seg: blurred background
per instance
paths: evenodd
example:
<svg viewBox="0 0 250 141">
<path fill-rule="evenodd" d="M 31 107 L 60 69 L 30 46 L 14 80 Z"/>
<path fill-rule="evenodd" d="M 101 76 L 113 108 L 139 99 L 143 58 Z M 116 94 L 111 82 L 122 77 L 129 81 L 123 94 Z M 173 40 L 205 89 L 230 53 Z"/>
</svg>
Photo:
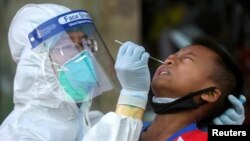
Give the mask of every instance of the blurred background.
<svg viewBox="0 0 250 141">
<path fill-rule="evenodd" d="M 67 6 L 72 9 L 84 9 L 89 12 L 97 27 L 112 56 L 115 60 L 118 49 L 118 45 L 113 41 L 116 39 L 122 41 L 130 40 L 144 46 L 149 53 L 154 57 L 163 60 L 170 54 L 183 47 L 189 43 L 194 38 L 200 36 L 208 36 L 216 40 L 226 47 L 227 47 L 241 68 L 245 81 L 244 93 L 248 99 L 246 106 L 246 118 L 245 123 L 250 125 L 250 107 L 249 103 L 250 97 L 250 8 L 249 10 L 250 2 L 242 0 L 107 0 L 35 0 L 0 0 L 0 77 L 0 124 L 9 113 L 13 108 L 13 82 L 15 75 L 16 65 L 12 59 L 10 53 L 7 36 L 9 26 L 13 17 L 19 8 L 28 3 L 55 3 Z M 117 101 L 118 95 L 116 94 L 108 98 L 101 99 L 98 101 L 102 111 L 106 112 L 115 109 L 115 105 Z M 153 115 L 149 105 L 145 117 L 146 121 L 152 119 Z M 152 74 L 158 66 L 157 62 L 150 61 L 150 70 Z"/>
</svg>

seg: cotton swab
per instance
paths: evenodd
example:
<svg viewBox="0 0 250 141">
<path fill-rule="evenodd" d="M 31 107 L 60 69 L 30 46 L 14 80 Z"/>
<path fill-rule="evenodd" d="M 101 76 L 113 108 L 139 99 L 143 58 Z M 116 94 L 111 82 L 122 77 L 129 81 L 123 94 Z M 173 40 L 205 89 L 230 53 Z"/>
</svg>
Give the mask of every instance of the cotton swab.
<svg viewBox="0 0 250 141">
<path fill-rule="evenodd" d="M 164 62 L 151 56 L 149 56 L 150 58 L 160 63 L 164 64 Z M 115 42 L 121 44 L 122 46 L 123 43 L 117 40 L 114 40 Z"/>
</svg>

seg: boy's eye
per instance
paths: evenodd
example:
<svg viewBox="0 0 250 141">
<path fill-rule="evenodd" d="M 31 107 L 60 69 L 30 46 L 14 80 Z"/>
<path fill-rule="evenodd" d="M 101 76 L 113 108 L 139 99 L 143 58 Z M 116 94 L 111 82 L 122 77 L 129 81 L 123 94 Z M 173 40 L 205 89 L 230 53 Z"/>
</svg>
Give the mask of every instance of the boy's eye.
<svg viewBox="0 0 250 141">
<path fill-rule="evenodd" d="M 194 62 L 193 58 L 189 57 L 190 56 L 187 56 L 183 57 L 183 60 L 191 61 Z"/>
</svg>

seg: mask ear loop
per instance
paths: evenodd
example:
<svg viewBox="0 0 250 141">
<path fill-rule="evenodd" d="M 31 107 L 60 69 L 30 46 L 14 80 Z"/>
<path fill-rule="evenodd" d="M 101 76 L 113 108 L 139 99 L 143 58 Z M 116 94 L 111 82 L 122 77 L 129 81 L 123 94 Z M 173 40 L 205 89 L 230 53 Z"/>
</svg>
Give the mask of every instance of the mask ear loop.
<svg viewBox="0 0 250 141">
<path fill-rule="evenodd" d="M 60 53 L 63 57 L 64 56 L 63 49 L 62 51 L 62 46 L 59 47 L 60 51 Z"/>
<path fill-rule="evenodd" d="M 44 80 L 48 80 L 46 79 L 46 75 L 45 70 L 50 68 L 45 68 L 46 64 L 45 65 L 47 58 L 48 60 L 49 54 L 49 49 L 47 44 L 43 41 L 40 46 L 39 46 L 35 48 L 32 49 L 36 52 L 33 52 L 36 54 L 37 58 L 39 58 L 41 62 L 42 66 L 42 73 L 44 77 Z"/>
<path fill-rule="evenodd" d="M 40 47 L 34 48 L 36 49 L 36 53 L 38 58 L 41 59 L 42 63 L 42 74 L 44 78 L 44 80 L 48 85 L 47 80 L 48 80 L 46 76 L 45 69 L 52 69 L 54 71 L 53 67 L 51 64 L 51 68 L 46 68 L 46 63 L 47 59 L 51 60 L 49 61 L 52 62 L 51 59 L 49 52 L 49 48 L 47 44 L 43 41 Z M 36 28 L 35 28 L 33 24 L 31 22 L 31 27 L 34 29 L 38 29 Z M 39 31 L 39 30 L 37 30 L 37 31 L 40 36 Z M 54 86 L 53 88 L 49 87 L 53 90 L 50 91 L 53 91 Z M 40 81 L 42 81 L 41 79 Z"/>
<path fill-rule="evenodd" d="M 49 47 L 46 42 L 43 42 L 39 48 L 41 49 L 37 51 L 39 51 L 40 52 L 40 56 L 39 54 L 41 61 L 42 59 L 42 74 L 44 78 L 43 80 L 46 84 L 48 89 L 50 89 L 50 91 L 54 94 L 52 95 L 56 95 L 60 94 L 56 92 L 59 87 L 58 83 L 55 82 L 57 78 L 57 76 L 53 67 L 55 67 L 52 65 L 53 63 L 50 56 L 49 51 L 50 51 Z M 52 74 L 49 73 L 54 73 Z M 42 54 L 42 58 L 41 56 Z"/>
</svg>

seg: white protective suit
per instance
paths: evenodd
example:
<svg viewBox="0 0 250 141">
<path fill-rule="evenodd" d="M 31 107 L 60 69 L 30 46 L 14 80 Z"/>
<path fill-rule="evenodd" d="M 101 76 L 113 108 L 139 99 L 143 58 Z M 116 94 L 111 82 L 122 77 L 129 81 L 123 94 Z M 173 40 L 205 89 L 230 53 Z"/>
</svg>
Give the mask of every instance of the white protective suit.
<svg viewBox="0 0 250 141">
<path fill-rule="evenodd" d="M 62 96 L 66 93 L 60 85 L 51 67 L 51 63 L 47 56 L 49 54 L 36 54 L 31 50 L 31 46 L 28 39 L 28 34 L 36 27 L 49 19 L 66 12 L 71 11 L 67 7 L 54 4 L 27 4 L 18 11 L 11 23 L 8 36 L 10 48 L 13 59 L 17 64 L 17 68 L 14 83 L 14 102 L 15 106 L 13 111 L 8 116 L 0 126 L 0 141 L 71 141 L 82 140 L 84 134 L 90 127 L 83 121 L 88 121 L 86 116 L 88 111 L 82 106 L 80 110 L 75 103 L 71 103 L 63 100 Z M 114 112 L 110 112 L 102 117 L 91 131 L 86 141 L 137 141 L 141 132 L 142 122 L 139 120 L 117 114 Z"/>
</svg>

